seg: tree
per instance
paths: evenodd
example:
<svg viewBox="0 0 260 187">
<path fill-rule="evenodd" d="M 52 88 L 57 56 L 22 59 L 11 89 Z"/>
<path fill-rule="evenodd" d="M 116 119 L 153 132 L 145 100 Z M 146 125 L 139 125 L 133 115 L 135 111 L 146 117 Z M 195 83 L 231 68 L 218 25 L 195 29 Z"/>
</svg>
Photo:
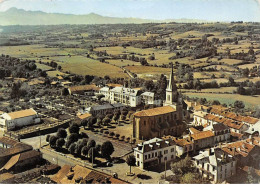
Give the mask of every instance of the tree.
<svg viewBox="0 0 260 187">
<path fill-rule="evenodd" d="M 115 114 L 113 118 L 116 123 L 119 119 L 120 117 L 120 115 L 119 114 Z"/>
<path fill-rule="evenodd" d="M 89 144 L 87 145 L 90 150 L 91 147 L 95 147 L 96 143 L 95 140 L 91 140 L 87 143 Z"/>
<path fill-rule="evenodd" d="M 46 142 L 49 142 L 51 136 L 48 134 L 46 137 Z"/>
<path fill-rule="evenodd" d="M 71 154 L 75 154 L 76 147 L 76 143 L 75 142 L 73 143 L 69 146 L 69 149 L 68 149 Z"/>
<path fill-rule="evenodd" d="M 134 155 L 129 155 L 126 159 L 126 163 L 127 163 L 129 167 L 130 165 L 130 175 L 131 173 L 131 167 L 136 165 L 136 159 Z"/>
<path fill-rule="evenodd" d="M 197 179 L 199 178 L 195 173 L 189 172 L 185 174 L 181 177 L 181 183 L 184 184 L 197 184 L 202 183 Z"/>
<path fill-rule="evenodd" d="M 56 147 L 56 142 L 58 138 L 57 136 L 51 136 L 49 141 L 50 145 L 52 148 L 55 147 Z"/>
<path fill-rule="evenodd" d="M 171 168 L 172 172 L 176 174 L 176 175 L 180 175 L 180 176 L 192 170 L 193 169 L 192 166 L 192 162 L 190 157 L 188 156 L 186 156 L 185 159 L 183 159 L 177 162 L 171 164 Z"/>
<path fill-rule="evenodd" d="M 76 133 L 72 133 L 69 137 L 68 139 L 73 143 L 73 142 L 77 142 L 79 138 L 79 134 Z"/>
<path fill-rule="evenodd" d="M 81 154 L 85 156 L 88 156 L 88 152 L 89 150 L 87 146 L 83 146 L 85 147 L 82 147 Z"/>
<path fill-rule="evenodd" d="M 60 138 L 66 138 L 67 136 L 67 131 L 63 128 L 59 128 L 57 132 L 57 137 Z"/>
<path fill-rule="evenodd" d="M 69 128 L 69 132 L 71 133 L 75 133 L 78 134 L 79 132 L 79 126 L 76 124 L 72 124 Z"/>
<path fill-rule="evenodd" d="M 107 141 L 103 143 L 101 147 L 101 155 L 108 160 L 109 160 L 111 156 L 114 151 L 114 149 L 113 144 L 109 141 Z"/>
<path fill-rule="evenodd" d="M 88 120 L 88 127 L 90 128 L 94 127 L 92 126 L 97 122 L 97 118 L 95 117 L 90 117 Z"/>
<path fill-rule="evenodd" d="M 88 152 L 88 155 L 92 162 L 92 157 L 94 162 L 95 159 L 98 155 L 98 153 L 96 149 L 94 148 L 96 147 L 91 147 Z"/>
<path fill-rule="evenodd" d="M 228 82 L 230 86 L 234 86 L 235 84 L 235 83 L 234 79 L 230 76 L 229 78 L 229 82 Z"/>
<path fill-rule="evenodd" d="M 250 167 L 249 166 L 248 171 L 247 182 L 250 184 L 257 184 L 258 182 L 256 179 L 256 175 L 254 175 L 254 168 Z"/>
<path fill-rule="evenodd" d="M 56 147 L 61 149 L 64 145 L 65 144 L 65 140 L 62 138 L 58 138 L 60 139 L 57 139 L 56 143 Z"/>
<path fill-rule="evenodd" d="M 63 88 L 62 91 L 62 96 L 66 96 L 69 95 L 69 92 L 67 88 Z"/>
<path fill-rule="evenodd" d="M 77 155 L 81 155 L 81 151 L 84 146 L 83 141 L 81 140 L 79 140 L 76 145 L 75 150 L 75 151 Z"/>
<path fill-rule="evenodd" d="M 245 106 L 243 102 L 244 101 L 240 101 L 236 100 L 234 103 L 234 108 L 237 110 L 243 109 Z"/>
<path fill-rule="evenodd" d="M 108 125 L 111 121 L 109 117 L 108 119 L 107 117 L 102 120 L 102 121 L 104 125 Z"/>
</svg>

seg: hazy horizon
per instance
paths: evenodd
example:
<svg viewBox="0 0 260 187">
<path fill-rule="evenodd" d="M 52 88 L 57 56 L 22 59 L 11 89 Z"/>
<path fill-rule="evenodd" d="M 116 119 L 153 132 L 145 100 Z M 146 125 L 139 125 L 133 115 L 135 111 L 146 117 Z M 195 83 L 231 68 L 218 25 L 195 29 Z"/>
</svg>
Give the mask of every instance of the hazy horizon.
<svg viewBox="0 0 260 187">
<path fill-rule="evenodd" d="M 94 13 L 104 16 L 127 18 L 131 17 L 136 18 L 159 20 L 174 19 L 195 19 L 213 21 L 249 21 L 260 22 L 260 0 L 182 0 L 0 0 L 0 11 L 5 11 L 13 7 L 26 10 L 37 11 L 42 11 L 48 13 L 53 13 L 74 14 L 78 15 Z"/>
</svg>

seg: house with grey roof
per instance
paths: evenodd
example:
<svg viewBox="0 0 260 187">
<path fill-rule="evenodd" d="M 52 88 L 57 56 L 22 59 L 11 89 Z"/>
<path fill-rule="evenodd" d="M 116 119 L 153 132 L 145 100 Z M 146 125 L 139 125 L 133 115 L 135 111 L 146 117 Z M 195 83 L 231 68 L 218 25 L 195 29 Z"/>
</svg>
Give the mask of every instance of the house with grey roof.
<svg viewBox="0 0 260 187">
<path fill-rule="evenodd" d="M 142 169 L 149 169 L 149 167 L 154 167 L 158 165 L 163 163 L 172 161 L 176 159 L 176 143 L 171 139 L 165 139 L 165 140 L 158 138 L 153 138 L 140 144 L 139 143 L 135 149 L 134 147 L 134 155 L 136 159 L 136 165 Z"/>
<path fill-rule="evenodd" d="M 230 177 L 236 174 L 236 161 L 234 157 L 232 155 L 225 152 L 222 149 L 218 148 L 211 148 L 204 151 L 200 151 L 199 155 L 193 157 L 194 161 L 194 164 L 197 169 L 197 172 L 201 174 L 201 176 L 207 178 L 211 180 L 215 183 L 220 183 L 224 181 Z"/>
<path fill-rule="evenodd" d="M 140 90 L 136 89 L 121 87 L 116 87 L 110 90 L 110 96 L 109 101 L 111 104 L 120 103 L 124 104 L 128 106 L 135 107 L 141 104 L 141 94 Z"/>
<path fill-rule="evenodd" d="M 107 115 L 105 114 L 108 112 L 112 112 L 116 110 L 121 110 L 126 107 L 126 105 L 119 103 L 111 104 L 107 103 L 109 104 L 99 105 L 93 106 L 86 108 L 85 112 L 83 113 L 88 113 L 94 116 L 98 115 L 99 114 Z"/>
</svg>

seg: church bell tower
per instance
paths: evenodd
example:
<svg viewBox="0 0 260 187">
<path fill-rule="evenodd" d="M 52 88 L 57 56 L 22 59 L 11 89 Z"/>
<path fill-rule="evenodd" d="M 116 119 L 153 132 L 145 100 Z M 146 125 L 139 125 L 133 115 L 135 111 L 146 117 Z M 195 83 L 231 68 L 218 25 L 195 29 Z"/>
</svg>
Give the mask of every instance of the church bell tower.
<svg viewBox="0 0 260 187">
<path fill-rule="evenodd" d="M 171 65 L 171 72 L 169 81 L 166 91 L 166 99 L 164 104 L 165 106 L 170 105 L 176 105 L 178 101 L 178 95 L 176 83 L 174 79 L 173 66 L 172 62 Z"/>
</svg>

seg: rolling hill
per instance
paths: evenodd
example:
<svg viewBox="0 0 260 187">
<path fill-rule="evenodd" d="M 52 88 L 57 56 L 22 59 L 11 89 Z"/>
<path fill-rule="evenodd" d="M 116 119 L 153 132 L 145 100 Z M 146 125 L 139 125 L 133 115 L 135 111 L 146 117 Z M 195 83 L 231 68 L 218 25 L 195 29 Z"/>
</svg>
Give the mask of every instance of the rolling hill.
<svg viewBox="0 0 260 187">
<path fill-rule="evenodd" d="M 48 13 L 40 11 L 26 11 L 22 9 L 12 8 L 4 12 L 0 12 L 0 25 L 48 25 L 71 24 L 125 24 L 132 23 L 137 24 L 144 23 L 148 23 L 155 22 L 153 23 L 166 22 L 207 22 L 204 20 L 181 19 L 163 20 L 154 20 L 135 18 L 125 18 L 109 17 L 103 16 L 93 13 L 88 14 L 84 15 L 62 14 L 58 13 Z"/>
</svg>

